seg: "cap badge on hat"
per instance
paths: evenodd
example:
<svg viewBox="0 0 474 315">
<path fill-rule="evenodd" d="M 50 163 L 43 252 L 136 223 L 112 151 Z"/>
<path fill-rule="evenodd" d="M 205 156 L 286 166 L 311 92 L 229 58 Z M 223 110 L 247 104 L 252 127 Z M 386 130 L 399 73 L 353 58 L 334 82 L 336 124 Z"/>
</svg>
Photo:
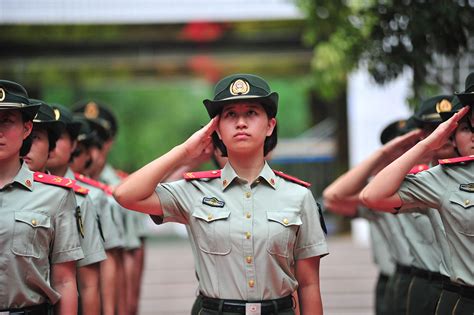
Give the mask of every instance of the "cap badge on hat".
<svg viewBox="0 0 474 315">
<path fill-rule="evenodd" d="M 230 85 L 230 93 L 235 96 L 236 95 L 245 95 L 249 93 L 250 89 L 249 83 L 241 79 L 238 79 Z"/>
<path fill-rule="evenodd" d="M 57 121 L 58 121 L 61 115 L 60 112 L 60 110 L 56 108 L 54 109 L 55 119 Z"/>
<path fill-rule="evenodd" d="M 398 128 L 401 129 L 405 128 L 406 126 L 406 121 L 404 120 L 400 120 L 398 123 Z"/>
<path fill-rule="evenodd" d="M 4 100 L 6 95 L 5 96 L 5 92 L 3 88 L 0 88 L 0 102 Z"/>
<path fill-rule="evenodd" d="M 94 119 L 98 117 L 99 115 L 99 110 L 97 104 L 94 102 L 89 102 L 86 106 L 84 110 L 84 116 L 89 119 Z"/>
<path fill-rule="evenodd" d="M 445 112 L 449 112 L 452 110 L 452 106 L 451 102 L 445 99 L 442 100 L 436 104 L 436 109 L 437 113 Z"/>
</svg>

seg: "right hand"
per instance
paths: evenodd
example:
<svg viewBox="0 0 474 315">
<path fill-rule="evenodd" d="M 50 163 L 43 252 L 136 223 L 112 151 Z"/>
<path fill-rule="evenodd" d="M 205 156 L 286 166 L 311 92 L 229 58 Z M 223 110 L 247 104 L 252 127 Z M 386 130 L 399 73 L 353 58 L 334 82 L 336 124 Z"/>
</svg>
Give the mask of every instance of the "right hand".
<svg viewBox="0 0 474 315">
<path fill-rule="evenodd" d="M 403 135 L 397 137 L 386 143 L 383 148 L 383 152 L 386 158 L 388 163 L 393 161 L 402 155 L 422 139 L 424 132 L 420 129 L 416 129 Z"/>
<path fill-rule="evenodd" d="M 451 117 L 450 119 L 446 121 L 441 124 L 426 138 L 422 141 L 427 145 L 428 149 L 432 151 L 442 147 L 449 139 L 451 135 L 456 129 L 458 125 L 458 121 L 464 117 L 469 111 L 469 106 L 465 106 Z"/>
<path fill-rule="evenodd" d="M 208 124 L 196 132 L 181 145 L 185 153 L 185 159 L 188 161 L 192 161 L 201 157 L 205 155 L 211 144 L 212 140 L 211 135 L 217 128 L 219 120 L 219 116 L 215 116 Z"/>
</svg>

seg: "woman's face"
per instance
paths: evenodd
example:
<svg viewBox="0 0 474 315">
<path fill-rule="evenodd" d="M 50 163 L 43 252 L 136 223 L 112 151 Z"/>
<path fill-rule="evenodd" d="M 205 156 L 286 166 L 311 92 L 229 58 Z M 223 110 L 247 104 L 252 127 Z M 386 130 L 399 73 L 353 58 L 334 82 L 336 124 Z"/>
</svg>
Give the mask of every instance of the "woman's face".
<svg viewBox="0 0 474 315">
<path fill-rule="evenodd" d="M 32 128 L 32 121 L 23 122 L 22 116 L 20 110 L 11 110 L 0 110 L 0 160 L 7 159 L 18 155 L 24 140 L 30 133 Z"/>
<path fill-rule="evenodd" d="M 57 140 L 55 149 L 50 152 L 48 161 L 47 162 L 47 169 L 53 169 L 67 165 L 68 165 L 71 155 L 75 148 L 75 141 L 72 140 L 68 132 L 65 129 L 61 134 L 60 138 Z"/>
<path fill-rule="evenodd" d="M 32 171 L 39 171 L 43 172 L 46 166 L 48 160 L 49 150 L 49 144 L 48 133 L 46 129 L 40 128 L 34 128 L 32 132 L 32 145 L 28 154 L 23 158 L 28 167 Z"/>
<path fill-rule="evenodd" d="M 88 166 L 91 160 L 91 155 L 89 149 L 83 144 L 78 142 L 76 151 L 78 151 L 78 155 L 75 156 L 70 166 L 73 171 L 81 173 L 84 173 Z"/>
<path fill-rule="evenodd" d="M 255 153 L 259 151 L 263 153 L 263 148 L 266 137 L 271 135 L 275 126 L 276 122 L 275 118 L 269 119 L 261 104 L 249 102 L 241 102 L 227 105 L 226 105 L 221 113 L 218 128 L 218 132 L 219 136 L 227 148 L 228 153 Z"/>
<path fill-rule="evenodd" d="M 458 126 L 455 132 L 454 139 L 455 144 L 461 156 L 465 156 L 474 155 L 474 134 L 471 129 L 471 126 L 474 126 L 474 111 L 471 110 L 469 119 L 463 119 L 459 121 Z M 469 124 L 470 121 L 470 126 Z"/>
</svg>

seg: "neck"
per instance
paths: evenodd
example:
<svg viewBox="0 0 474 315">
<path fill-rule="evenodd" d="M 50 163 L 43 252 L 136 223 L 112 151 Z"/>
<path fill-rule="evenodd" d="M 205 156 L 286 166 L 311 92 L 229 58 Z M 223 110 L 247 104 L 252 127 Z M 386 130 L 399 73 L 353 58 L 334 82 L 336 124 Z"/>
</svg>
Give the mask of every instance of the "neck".
<svg viewBox="0 0 474 315">
<path fill-rule="evenodd" d="M 236 173 L 240 177 L 246 179 L 250 184 L 257 178 L 265 164 L 265 161 L 262 153 L 260 152 L 250 155 L 247 153 L 244 155 L 228 152 L 229 162 Z"/>
<path fill-rule="evenodd" d="M 18 155 L 15 155 L 14 157 L 4 160 L 3 159 L 0 163 L 0 188 L 3 188 L 6 184 L 10 183 L 17 174 L 21 166 L 20 159 Z"/>
<path fill-rule="evenodd" d="M 63 165 L 65 166 L 61 166 L 53 168 L 48 168 L 48 169 L 51 173 L 52 174 L 58 176 L 64 177 L 68 169 L 68 165 Z"/>
</svg>

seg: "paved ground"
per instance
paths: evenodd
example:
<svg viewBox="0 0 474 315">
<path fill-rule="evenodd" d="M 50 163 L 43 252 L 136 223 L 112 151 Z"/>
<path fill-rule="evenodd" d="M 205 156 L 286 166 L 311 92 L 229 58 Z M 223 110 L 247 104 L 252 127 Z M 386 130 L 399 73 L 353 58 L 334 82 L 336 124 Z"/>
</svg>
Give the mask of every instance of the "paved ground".
<svg viewBox="0 0 474 315">
<path fill-rule="evenodd" d="M 196 293 L 197 283 L 195 279 L 192 254 L 188 242 L 184 240 L 150 240 L 147 244 L 147 253 L 140 306 L 140 315 L 188 315 Z M 325 315 L 361 315 L 373 314 L 373 293 L 377 272 L 372 262 L 369 248 L 360 247 L 354 243 L 350 237 L 332 237 L 328 239 L 331 254 L 324 258 L 321 263 L 321 287 Z"/>
</svg>

